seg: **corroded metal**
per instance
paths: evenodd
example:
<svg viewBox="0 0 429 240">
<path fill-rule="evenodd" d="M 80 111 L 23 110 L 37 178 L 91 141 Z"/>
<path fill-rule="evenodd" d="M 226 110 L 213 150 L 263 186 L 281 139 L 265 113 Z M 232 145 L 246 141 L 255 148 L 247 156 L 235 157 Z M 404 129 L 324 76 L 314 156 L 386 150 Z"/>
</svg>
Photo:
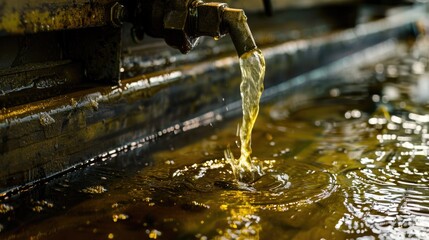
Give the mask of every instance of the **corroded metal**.
<svg viewBox="0 0 429 240">
<path fill-rule="evenodd" d="M 52 97 L 80 87 L 85 82 L 102 83 L 117 83 L 120 71 L 121 28 L 105 26 L 64 31 L 56 31 L 13 36 L 5 36 L 0 38 L 0 107 L 12 106 L 21 103 Z M 69 90 L 61 88 L 65 82 L 74 84 L 68 86 Z M 39 83 L 47 81 L 51 83 L 42 88 Z M 28 96 L 23 98 L 22 96 L 33 92 Z M 64 66 L 64 62 L 71 63 Z M 49 67 L 53 68 L 50 73 Z M 61 65 L 65 67 L 56 67 Z"/>
<path fill-rule="evenodd" d="M 206 3 L 195 0 L 188 0 L 184 1 L 180 0 L 152 0 L 146 2 L 146 5 L 142 6 L 146 11 L 137 12 L 133 14 L 135 19 L 141 19 L 140 23 L 134 23 L 138 26 L 143 24 L 145 31 L 151 36 L 164 38 L 167 44 L 178 49 L 183 53 L 187 53 L 196 46 L 199 37 L 204 36 L 210 36 L 218 39 L 229 33 L 239 56 L 257 47 L 247 23 L 247 18 L 243 10 L 230 8 L 224 3 L 215 3 L 217 2 Z"/>
<path fill-rule="evenodd" d="M 119 66 L 122 35 L 121 28 L 123 21 L 131 22 L 134 26 L 133 31 L 135 39 L 141 39 L 143 31 L 154 37 L 162 37 L 168 45 L 178 48 L 182 53 L 186 53 L 195 47 L 200 36 L 210 36 L 219 38 L 230 32 L 239 55 L 251 49 L 256 47 L 245 18 L 243 11 L 228 8 L 222 3 L 205 3 L 193 0 L 166 0 L 126 1 L 120 2 L 111 0 L 85 1 L 81 0 L 72 2 L 65 0 L 54 1 L 50 0 L 41 2 L 35 0 L 25 1 L 0 0 L 0 35 L 12 36 L 18 38 L 24 36 L 22 43 L 18 46 L 19 50 L 11 53 L 7 50 L 7 55 L 12 59 L 5 67 L 19 68 L 26 64 L 37 64 L 46 62 L 45 53 L 29 56 L 27 49 L 36 49 L 43 45 L 43 40 L 33 42 L 26 39 L 37 39 L 34 35 L 38 36 L 49 33 L 49 42 L 55 51 L 49 61 L 59 61 L 70 60 L 82 63 L 83 76 L 90 81 L 101 82 L 117 82 L 119 78 Z M 12 89 L 4 84 L 0 88 L 3 94 L 20 90 L 20 85 Z M 32 79 L 24 79 L 25 83 Z M 11 85 L 17 84 L 23 81 L 18 81 Z"/>
<path fill-rule="evenodd" d="M 0 95 L 7 99 L 14 99 L 23 94 L 35 82 L 39 81 L 37 76 L 38 66 L 67 62 L 72 62 L 74 67 L 72 71 L 81 71 L 73 74 L 74 78 L 79 78 L 94 82 L 117 82 L 119 78 L 119 68 L 121 45 L 121 25 L 125 7 L 116 1 L 110 0 L 84 1 L 52 0 L 42 1 L 32 0 L 22 1 L 0 0 L 0 49 L 2 53 L 0 60 Z M 38 91 L 39 97 L 29 97 L 28 99 L 46 98 L 64 93 L 64 91 L 44 91 Z M 20 72 L 19 77 L 10 79 L 6 71 Z M 12 100 L 1 101 L 1 105 L 8 106 L 22 102 L 23 97 L 13 103 L 4 103 Z M 62 77 L 50 77 L 50 81 L 57 79 L 56 83 L 51 85 L 62 85 Z M 65 74 L 52 74 L 52 76 L 62 76 Z M 29 65 L 31 69 L 25 72 Z M 47 75 L 42 71 L 41 76 Z"/>
<path fill-rule="evenodd" d="M 226 34 L 226 30 L 222 23 L 224 20 L 224 10 L 228 5 L 221 3 L 206 3 L 198 2 L 196 8 L 195 7 L 196 29 L 198 35 L 216 37 L 214 38 L 219 38 Z"/>
<path fill-rule="evenodd" d="M 69 92 L 76 88 L 75 86 L 81 83 L 82 79 L 81 71 L 82 66 L 78 63 L 69 61 L 59 61 L 57 62 L 49 62 L 42 64 L 34 64 L 11 69 L 0 70 L 0 108 L 10 107 L 40 100 L 48 98 L 51 94 L 64 94 Z"/>
<path fill-rule="evenodd" d="M 228 31 L 235 47 L 238 55 L 240 56 L 249 51 L 253 49 L 257 48 L 255 41 L 249 27 L 247 23 L 247 18 L 243 10 L 238 9 L 226 8 L 223 15 L 223 20 L 228 29 Z"/>
<path fill-rule="evenodd" d="M 123 80 L 121 86 L 112 86 L 97 87 L 29 104 L 0 109 L 0 192 L 25 183 L 48 177 L 55 173 L 67 170 L 79 164 L 83 164 L 95 156 L 103 156 L 105 152 L 125 145 L 132 146 L 152 141 L 169 133 L 174 134 L 175 130 L 186 131 L 195 127 L 192 121 L 187 121 L 195 116 L 214 115 L 213 109 L 220 109 L 239 100 L 240 73 L 236 56 L 225 55 L 221 58 L 210 59 L 190 65 L 178 66 L 169 70 L 138 76 L 132 79 Z M 313 69 L 333 62 L 349 55 L 390 39 L 414 37 L 414 20 L 426 13 L 415 11 L 407 15 L 361 26 L 357 29 L 346 30 L 338 33 L 306 40 L 292 41 L 263 48 L 270 71 L 266 75 L 266 88 L 274 87 L 288 79 Z M 300 78 L 298 82 L 302 83 L 307 78 Z"/>
<path fill-rule="evenodd" d="M 110 13 L 110 9 L 115 1 L 109 0 L 86 1 L 80 0 L 71 2 L 66 0 L 50 0 L 41 2 L 37 0 L 18 1 L 10 0 L 0 0 L 0 34 L 3 35 L 33 33 L 56 30 L 73 29 L 102 26 L 109 24 L 111 20 Z"/>
</svg>

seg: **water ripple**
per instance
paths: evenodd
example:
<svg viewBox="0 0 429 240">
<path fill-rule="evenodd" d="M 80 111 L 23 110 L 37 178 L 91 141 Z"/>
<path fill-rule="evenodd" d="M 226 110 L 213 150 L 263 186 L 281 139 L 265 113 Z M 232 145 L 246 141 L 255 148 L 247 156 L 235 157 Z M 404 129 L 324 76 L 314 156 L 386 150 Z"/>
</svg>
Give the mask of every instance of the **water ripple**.
<svg viewBox="0 0 429 240">
<path fill-rule="evenodd" d="M 335 176 L 314 166 L 303 163 L 295 162 L 286 162 L 279 160 L 269 160 L 263 161 L 262 166 L 266 174 L 252 183 L 248 184 L 237 182 L 228 163 L 223 160 L 210 160 L 189 166 L 185 166 L 175 170 L 170 173 L 164 172 L 159 172 L 149 176 L 145 177 L 144 182 L 159 192 L 165 192 L 178 201 L 187 201 L 193 199 L 208 205 L 231 204 L 237 205 L 240 200 L 243 204 L 249 204 L 259 209 L 278 211 L 286 211 L 292 206 L 309 204 L 317 202 L 330 196 L 336 190 L 336 180 Z M 211 199 L 201 195 L 201 192 L 211 196 Z M 212 199 L 219 199 L 214 203 Z M 214 194 L 219 197 L 213 197 Z"/>
</svg>

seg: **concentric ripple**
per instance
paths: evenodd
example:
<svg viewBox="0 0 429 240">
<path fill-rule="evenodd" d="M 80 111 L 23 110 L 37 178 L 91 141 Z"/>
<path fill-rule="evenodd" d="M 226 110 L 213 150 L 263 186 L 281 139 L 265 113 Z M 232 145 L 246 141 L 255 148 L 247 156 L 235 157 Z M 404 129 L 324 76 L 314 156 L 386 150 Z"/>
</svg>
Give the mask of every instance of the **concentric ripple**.
<svg viewBox="0 0 429 240">
<path fill-rule="evenodd" d="M 363 232 L 372 231 L 382 239 L 401 239 L 405 238 L 426 239 L 429 234 L 429 164 L 427 155 L 428 151 L 427 143 L 425 139 L 427 128 L 426 123 L 415 121 L 410 121 L 409 117 L 402 117 L 392 116 L 368 119 L 370 124 L 378 124 L 383 131 L 377 137 L 381 148 L 364 153 L 360 160 L 366 167 L 347 172 L 346 177 L 351 181 L 349 190 L 343 192 L 346 196 L 345 205 L 355 218 L 360 219 L 364 223 L 359 230 Z M 352 224 L 344 224 L 338 228 L 345 227 L 349 232 L 352 228 Z M 413 117 L 417 114 L 406 114 Z"/>
<path fill-rule="evenodd" d="M 205 204 L 212 205 L 232 204 L 236 206 L 249 204 L 259 209 L 278 211 L 284 211 L 295 205 L 310 204 L 329 197 L 336 187 L 336 180 L 333 175 L 314 166 L 308 164 L 290 161 L 271 160 L 259 161 L 265 173 L 266 174 L 251 183 L 243 183 L 236 181 L 231 168 L 225 159 L 219 160 L 209 160 L 199 164 L 195 164 L 177 169 L 173 171 L 168 175 L 164 172 L 156 175 L 148 176 L 145 180 L 146 183 L 158 192 L 163 192 L 168 193 L 177 201 L 197 201 Z M 217 199 L 216 203 L 212 199 Z"/>
<path fill-rule="evenodd" d="M 352 186 L 349 190 L 345 192 L 346 198 L 346 206 L 353 215 L 361 220 L 365 222 L 365 228 L 377 234 L 383 239 L 394 239 L 409 238 L 424 239 L 429 233 L 428 229 L 429 215 L 429 185 L 426 183 L 429 179 L 426 171 L 424 175 L 420 175 L 416 181 L 416 175 L 394 169 L 382 168 L 379 169 L 365 169 L 349 172 L 346 176 L 352 180 Z"/>
</svg>

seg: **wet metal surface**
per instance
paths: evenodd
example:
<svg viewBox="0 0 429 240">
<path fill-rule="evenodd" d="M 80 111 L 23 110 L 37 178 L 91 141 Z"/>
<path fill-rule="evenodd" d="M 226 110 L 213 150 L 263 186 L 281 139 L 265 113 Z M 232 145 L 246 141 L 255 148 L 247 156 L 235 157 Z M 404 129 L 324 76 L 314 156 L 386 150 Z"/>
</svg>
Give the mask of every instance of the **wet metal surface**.
<svg viewBox="0 0 429 240">
<path fill-rule="evenodd" d="M 114 149 L 138 139 L 156 136 L 159 132 L 172 126 L 235 102 L 239 99 L 239 76 L 238 61 L 235 56 L 226 56 L 189 66 L 183 66 L 164 72 L 149 74 L 122 81 L 119 87 L 100 87 L 57 97 L 31 104 L 1 109 L 0 122 L 0 189 L 4 191 L 18 185 L 47 177 L 70 168 L 76 164 L 80 164 L 104 152 L 107 148 Z M 269 70 L 266 76 L 266 86 L 270 87 L 305 72 L 386 40 L 409 36 L 413 37 L 415 33 L 414 19 L 420 16 L 413 12 L 405 14 L 407 22 L 395 18 L 360 26 L 359 28 L 309 40 L 292 41 L 263 49 Z"/>
<path fill-rule="evenodd" d="M 102 26 L 108 24 L 110 20 L 110 7 L 114 1 L 108 0 L 98 0 L 93 2 L 83 1 L 74 1 L 72 5 L 70 1 L 60 0 L 62 1 L 45 1 L 43 2 L 35 0 L 25 1 L 16 1 L 2 0 L 0 3 L 0 35 L 4 35 L 30 33 L 34 33 L 48 31 Z"/>
</svg>

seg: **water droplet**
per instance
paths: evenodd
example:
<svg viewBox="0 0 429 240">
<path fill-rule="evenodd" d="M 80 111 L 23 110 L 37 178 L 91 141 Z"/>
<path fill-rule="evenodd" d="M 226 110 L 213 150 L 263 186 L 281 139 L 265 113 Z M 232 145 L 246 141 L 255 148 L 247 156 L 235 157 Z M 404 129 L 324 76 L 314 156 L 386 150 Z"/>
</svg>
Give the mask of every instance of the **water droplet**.
<svg viewBox="0 0 429 240">
<path fill-rule="evenodd" d="M 338 88 L 335 88 L 331 89 L 329 93 L 331 97 L 336 97 L 340 96 L 340 90 Z"/>
</svg>

